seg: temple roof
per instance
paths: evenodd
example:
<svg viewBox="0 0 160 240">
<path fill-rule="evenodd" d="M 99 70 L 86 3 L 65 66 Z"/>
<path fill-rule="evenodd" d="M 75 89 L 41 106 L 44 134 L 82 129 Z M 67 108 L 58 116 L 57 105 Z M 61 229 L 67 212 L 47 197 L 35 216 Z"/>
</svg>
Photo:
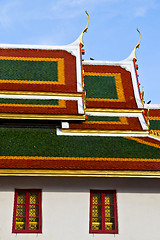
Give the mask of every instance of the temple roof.
<svg viewBox="0 0 160 240">
<path fill-rule="evenodd" d="M 42 174 L 48 170 L 53 174 L 57 170 L 83 170 L 88 171 L 92 170 L 100 172 L 104 175 L 103 171 L 109 171 L 114 170 L 116 175 L 120 169 L 125 176 L 126 173 L 122 171 L 133 171 L 133 175 L 139 171 L 160 171 L 160 142 L 147 136 L 148 137 L 117 137 L 95 136 L 66 136 L 58 135 L 54 129 L 34 128 L 1 128 L 0 131 L 1 140 L 0 173 L 5 175 L 10 173 L 14 175 L 16 168 L 16 172 L 21 174 L 25 171 L 32 175 L 32 172 Z M 143 172 L 144 177 L 147 172 Z"/>
<path fill-rule="evenodd" d="M 81 58 L 84 53 L 81 35 L 73 44 L 62 46 L 37 46 L 15 45 L 0 45 L 0 135 L 1 139 L 0 148 L 0 175 L 50 176 L 108 176 L 160 177 L 160 105 L 144 104 L 144 94 L 141 90 L 138 75 L 138 65 L 136 64 L 135 49 L 139 47 L 138 43 L 129 57 L 122 61 L 85 61 Z M 83 32 L 87 30 L 88 24 Z"/>
<path fill-rule="evenodd" d="M 80 43 L 63 46 L 36 46 L 14 45 L 0 45 L 0 118 L 33 119 L 60 119 L 58 120 L 67 119 L 84 119 L 84 112 L 82 92 L 81 54 Z"/>
</svg>

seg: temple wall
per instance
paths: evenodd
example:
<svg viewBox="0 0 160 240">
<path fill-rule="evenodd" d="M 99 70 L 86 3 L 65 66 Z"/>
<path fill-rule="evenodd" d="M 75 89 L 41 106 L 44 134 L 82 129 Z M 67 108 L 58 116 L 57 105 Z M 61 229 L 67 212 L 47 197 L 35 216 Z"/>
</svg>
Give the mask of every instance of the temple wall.
<svg viewBox="0 0 160 240">
<path fill-rule="evenodd" d="M 160 179 L 147 179 L 107 178 L 82 178 L 34 177 L 0 177 L 0 240 L 65 240 L 137 240 L 159 240 L 160 232 Z M 14 198 L 14 194 L 15 188 L 24 189 L 42 189 L 42 234 L 12 234 L 12 225 Z M 107 190 L 117 190 L 118 226 L 119 234 L 89 234 L 89 213 L 90 189 Z"/>
</svg>

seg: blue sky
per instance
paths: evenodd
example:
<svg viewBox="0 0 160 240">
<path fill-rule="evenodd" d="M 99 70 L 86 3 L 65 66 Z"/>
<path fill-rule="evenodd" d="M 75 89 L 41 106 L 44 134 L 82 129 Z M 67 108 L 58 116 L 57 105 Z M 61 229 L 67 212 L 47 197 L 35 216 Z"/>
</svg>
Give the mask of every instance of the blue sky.
<svg viewBox="0 0 160 240">
<path fill-rule="evenodd" d="M 84 38 L 86 54 L 84 58 L 86 61 L 91 57 L 97 60 L 122 60 L 128 57 L 138 41 L 137 27 L 141 32 L 142 36 L 140 48 L 136 50 L 139 67 L 138 73 L 141 86 L 144 86 L 145 94 L 145 102 L 152 100 L 152 103 L 160 103 L 160 75 L 159 77 L 160 61 L 159 57 L 160 51 L 160 46 L 159 42 L 160 36 L 160 0 L 0 0 L 0 43 L 31 44 L 36 44 L 63 45 L 71 43 L 77 39 L 87 22 L 87 18 L 84 12 L 87 10 L 90 15 L 90 23 L 88 33 L 84 34 Z"/>
</svg>

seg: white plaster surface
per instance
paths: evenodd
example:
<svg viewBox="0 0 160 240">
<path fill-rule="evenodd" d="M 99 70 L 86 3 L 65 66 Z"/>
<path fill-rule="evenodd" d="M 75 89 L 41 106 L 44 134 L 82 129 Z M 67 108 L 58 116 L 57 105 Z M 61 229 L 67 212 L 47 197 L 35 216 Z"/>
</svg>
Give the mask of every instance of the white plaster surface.
<svg viewBox="0 0 160 240">
<path fill-rule="evenodd" d="M 61 240 L 143 240 L 160 240 L 160 179 L 143 179 L 111 178 L 81 178 L 35 177 L 0 177 L 0 240 Z M 25 189 L 32 188 L 42 189 L 42 234 L 12 234 L 12 221 L 14 197 L 14 192 L 15 188 Z M 119 233 L 115 235 L 113 234 L 89 234 L 89 209 L 90 189 L 98 189 L 107 190 L 111 189 L 117 191 L 118 217 Z"/>
</svg>

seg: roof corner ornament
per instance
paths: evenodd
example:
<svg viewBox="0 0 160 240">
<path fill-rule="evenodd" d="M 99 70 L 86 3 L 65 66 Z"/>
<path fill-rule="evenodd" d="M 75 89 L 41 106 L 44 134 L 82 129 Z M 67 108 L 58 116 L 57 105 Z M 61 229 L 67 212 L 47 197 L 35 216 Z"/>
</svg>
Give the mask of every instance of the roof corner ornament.
<svg viewBox="0 0 160 240">
<path fill-rule="evenodd" d="M 82 44 L 82 48 L 84 46 L 83 37 L 84 32 L 87 32 L 89 23 L 90 17 L 87 11 L 85 11 L 85 12 L 88 17 L 88 21 L 86 26 L 84 30 L 81 32 L 80 37 L 80 43 Z"/>
<path fill-rule="evenodd" d="M 135 60 L 136 62 L 137 60 L 137 58 L 135 53 L 137 48 L 141 48 L 140 47 L 141 33 L 140 32 L 137 27 L 137 30 L 139 34 L 139 39 L 137 44 L 133 50 L 133 56 Z"/>
</svg>

